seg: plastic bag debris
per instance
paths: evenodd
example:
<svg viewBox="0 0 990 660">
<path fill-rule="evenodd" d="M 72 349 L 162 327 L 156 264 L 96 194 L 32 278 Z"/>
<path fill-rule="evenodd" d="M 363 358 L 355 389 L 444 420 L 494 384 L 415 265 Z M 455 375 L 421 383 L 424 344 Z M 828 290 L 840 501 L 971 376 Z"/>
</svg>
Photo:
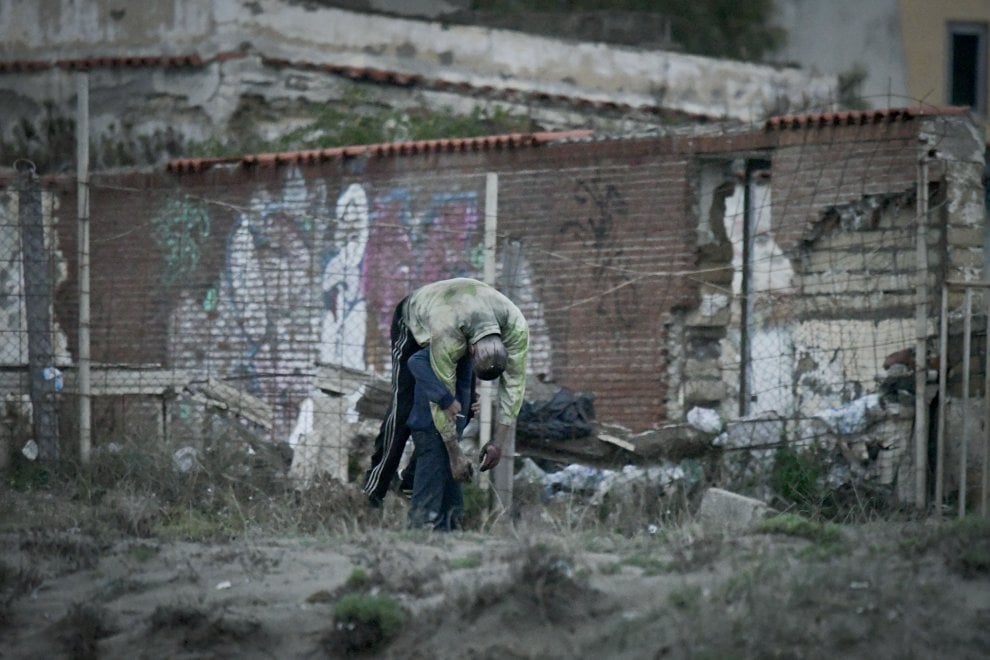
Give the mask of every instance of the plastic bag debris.
<svg viewBox="0 0 990 660">
<path fill-rule="evenodd" d="M 58 369 L 54 367 L 46 367 L 42 372 L 42 376 L 45 381 L 53 381 L 53 388 L 55 392 L 61 392 L 64 386 L 64 378 L 62 372 Z"/>
<path fill-rule="evenodd" d="M 196 467 L 197 463 L 198 452 L 194 447 L 188 446 L 184 446 L 173 453 L 172 461 L 174 470 L 181 473 L 188 473 Z"/>
<path fill-rule="evenodd" d="M 851 435 L 861 433 L 866 430 L 870 423 L 882 416 L 884 409 L 884 404 L 878 394 L 869 394 L 839 407 L 821 411 L 814 416 L 824 421 L 832 432 L 842 435 Z"/>
<path fill-rule="evenodd" d="M 33 461 L 37 459 L 39 451 L 37 443 L 33 439 L 29 439 L 22 448 L 21 452 L 28 460 Z"/>
<path fill-rule="evenodd" d="M 592 433 L 594 419 L 593 396 L 585 393 L 575 393 L 566 388 L 560 388 L 549 401 L 524 401 L 516 423 L 516 432 L 518 437 L 537 439 L 564 440 L 585 437 Z"/>
<path fill-rule="evenodd" d="M 700 407 L 693 407 L 687 414 L 687 422 L 694 428 L 704 433 L 713 434 L 719 433 L 722 429 L 722 421 L 717 412 L 713 409 Z"/>
</svg>

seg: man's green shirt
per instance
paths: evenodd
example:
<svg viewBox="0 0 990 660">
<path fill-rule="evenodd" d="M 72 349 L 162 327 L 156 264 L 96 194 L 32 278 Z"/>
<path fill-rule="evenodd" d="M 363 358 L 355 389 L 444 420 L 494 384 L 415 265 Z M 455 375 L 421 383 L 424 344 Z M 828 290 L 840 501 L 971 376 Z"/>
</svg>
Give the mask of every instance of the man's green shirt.
<svg viewBox="0 0 990 660">
<path fill-rule="evenodd" d="M 526 385 L 526 369 L 529 333 L 527 322 L 518 308 L 508 297 L 483 282 L 468 278 L 456 278 L 436 282 L 423 286 L 411 295 L 406 307 L 406 323 L 418 343 L 423 346 L 430 346 L 431 365 L 438 378 L 453 392 L 456 378 L 456 364 L 467 350 L 467 346 L 490 334 L 499 333 L 508 353 L 507 367 L 499 379 L 497 423 L 510 424 L 514 422 L 521 408 Z M 453 426 L 444 413 L 433 405 L 433 416 L 438 431 L 446 437 Z"/>
</svg>

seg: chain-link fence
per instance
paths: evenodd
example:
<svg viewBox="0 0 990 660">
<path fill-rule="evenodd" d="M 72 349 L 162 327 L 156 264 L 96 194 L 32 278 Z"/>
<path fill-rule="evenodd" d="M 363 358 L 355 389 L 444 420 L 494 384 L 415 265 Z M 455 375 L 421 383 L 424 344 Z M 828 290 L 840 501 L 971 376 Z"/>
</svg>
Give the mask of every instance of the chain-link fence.
<svg viewBox="0 0 990 660">
<path fill-rule="evenodd" d="M 87 310 L 80 310 L 75 181 L 18 174 L 0 197 L 0 252 L 3 256 L 3 334 L 0 340 L 7 444 L 19 451 L 31 437 L 44 457 L 77 451 L 79 316 L 89 315 L 93 444 L 96 451 L 131 441 L 166 443 L 194 455 L 220 439 L 233 439 L 304 481 L 321 472 L 352 482 L 362 473 L 389 394 L 389 325 L 395 304 L 419 285 L 450 277 L 485 277 L 485 259 L 494 257 L 497 284 L 518 303 L 531 324 L 530 398 L 542 398 L 562 387 L 592 393 L 599 422 L 626 432 L 631 461 L 669 427 L 705 434 L 728 457 L 721 479 L 738 483 L 772 473 L 781 449 L 822 451 L 838 457 L 821 477 L 840 485 L 856 476 L 899 490 L 907 501 L 927 486 L 929 411 L 937 369 L 940 281 L 981 276 L 985 215 L 980 164 L 954 142 L 966 120 L 956 114 L 909 117 L 867 112 L 822 128 L 796 122 L 749 131 L 699 132 L 693 140 L 661 137 L 523 145 L 481 140 L 426 144 L 387 154 L 326 158 L 299 153 L 226 165 L 189 161 L 181 173 L 100 175 L 90 184 L 90 281 Z M 489 172 L 497 172 L 497 213 L 486 195 Z M 494 237 L 494 254 L 486 252 L 486 228 Z"/>
</svg>

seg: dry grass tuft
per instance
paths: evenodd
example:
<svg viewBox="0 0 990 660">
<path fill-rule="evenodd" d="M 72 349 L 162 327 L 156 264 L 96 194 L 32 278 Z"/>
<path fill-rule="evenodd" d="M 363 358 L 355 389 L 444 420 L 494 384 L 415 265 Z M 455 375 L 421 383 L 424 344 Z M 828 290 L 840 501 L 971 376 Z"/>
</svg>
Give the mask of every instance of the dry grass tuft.
<svg viewBox="0 0 990 660">
<path fill-rule="evenodd" d="M 94 660 L 101 657 L 98 648 L 98 641 L 116 633 L 116 626 L 111 622 L 109 613 L 102 607 L 87 603 L 74 603 L 64 617 L 54 625 L 56 634 L 68 657 L 78 660 Z"/>
<path fill-rule="evenodd" d="M 990 577 L 990 519 L 969 516 L 964 518 L 922 528 L 920 532 L 904 537 L 900 542 L 901 552 L 910 557 L 917 557 L 929 552 L 936 552 L 950 569 L 966 578 Z"/>
<path fill-rule="evenodd" d="M 324 639 L 324 647 L 331 655 L 341 649 L 349 654 L 368 653 L 379 649 L 398 636 L 407 617 L 405 613 L 394 598 L 386 594 L 373 594 L 357 592 L 344 595 L 334 605 L 334 626 Z"/>
<path fill-rule="evenodd" d="M 60 572 L 71 572 L 95 567 L 100 559 L 101 553 L 107 546 L 89 536 L 78 533 L 36 527 L 25 532 L 20 543 L 20 549 L 34 560 L 47 559 L 53 560 L 60 566 Z"/>
<path fill-rule="evenodd" d="M 235 649 L 242 646 L 256 652 L 259 646 L 264 647 L 266 636 L 261 622 L 253 618 L 228 616 L 224 610 L 212 611 L 193 605 L 179 604 L 157 606 L 150 618 L 150 627 L 153 632 L 178 633 L 183 647 L 198 650 L 214 650 L 217 656 L 237 656 L 237 651 L 221 652 L 220 649 L 233 646 Z"/>
</svg>

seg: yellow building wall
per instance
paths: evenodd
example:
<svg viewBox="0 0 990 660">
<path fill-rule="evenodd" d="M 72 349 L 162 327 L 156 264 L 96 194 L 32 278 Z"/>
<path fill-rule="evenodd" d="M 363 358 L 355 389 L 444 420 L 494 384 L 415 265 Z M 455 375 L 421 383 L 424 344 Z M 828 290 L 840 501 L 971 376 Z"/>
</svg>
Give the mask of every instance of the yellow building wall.
<svg viewBox="0 0 990 660">
<path fill-rule="evenodd" d="M 908 93 L 916 103 L 941 106 L 948 104 L 947 75 L 949 52 L 947 24 L 951 22 L 984 23 L 990 28 L 990 0 L 900 0 L 903 45 L 907 72 Z M 988 46 L 984 72 L 990 72 L 990 46 Z M 984 124 L 988 124 L 988 116 L 984 113 L 982 117 Z M 990 125 L 987 136 L 990 141 Z"/>
</svg>

